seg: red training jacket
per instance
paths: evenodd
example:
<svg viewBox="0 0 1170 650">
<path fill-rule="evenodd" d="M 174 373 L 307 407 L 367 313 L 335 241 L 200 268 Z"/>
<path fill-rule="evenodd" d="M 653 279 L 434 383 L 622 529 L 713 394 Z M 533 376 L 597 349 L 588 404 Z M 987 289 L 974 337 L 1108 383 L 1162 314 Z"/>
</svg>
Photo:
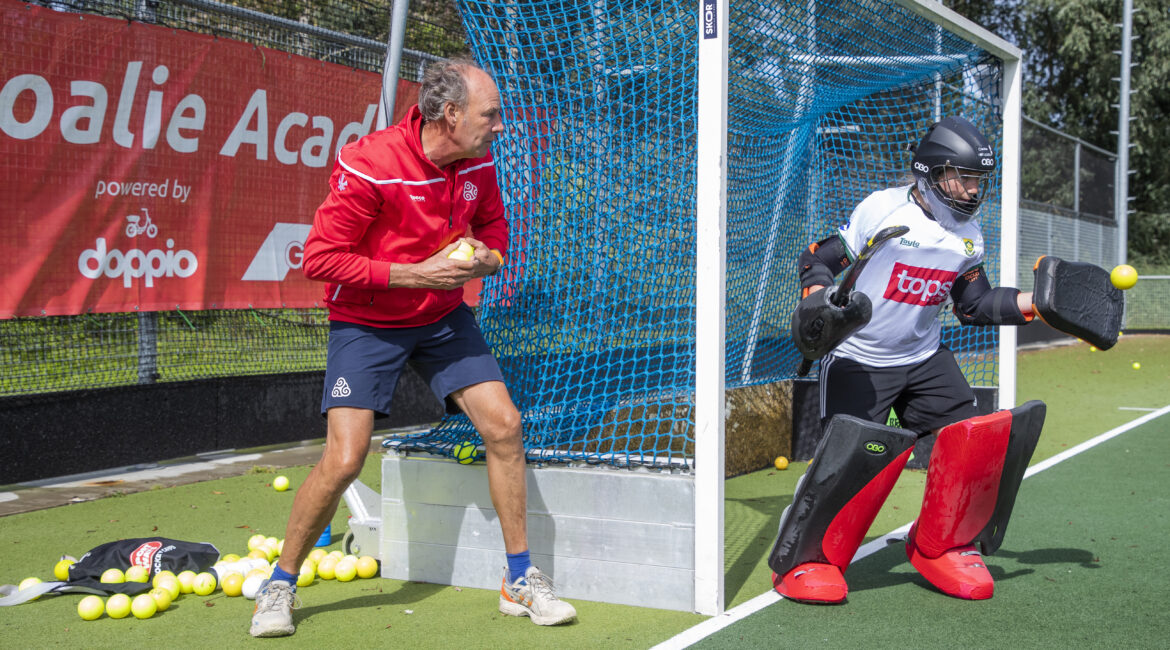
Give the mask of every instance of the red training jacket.
<svg viewBox="0 0 1170 650">
<path fill-rule="evenodd" d="M 463 289 L 443 290 L 408 288 L 387 288 L 391 263 L 418 263 L 468 233 L 505 255 L 507 251 L 507 226 L 491 154 L 475 159 L 462 159 L 441 170 L 423 154 L 420 136 L 423 118 L 415 105 L 399 124 L 368 135 L 341 148 L 330 181 L 330 193 L 318 209 L 304 247 L 303 272 L 308 279 L 327 281 L 325 301 L 329 308 L 329 319 L 378 327 L 411 327 L 433 323 L 454 310 L 462 301 Z"/>
</svg>

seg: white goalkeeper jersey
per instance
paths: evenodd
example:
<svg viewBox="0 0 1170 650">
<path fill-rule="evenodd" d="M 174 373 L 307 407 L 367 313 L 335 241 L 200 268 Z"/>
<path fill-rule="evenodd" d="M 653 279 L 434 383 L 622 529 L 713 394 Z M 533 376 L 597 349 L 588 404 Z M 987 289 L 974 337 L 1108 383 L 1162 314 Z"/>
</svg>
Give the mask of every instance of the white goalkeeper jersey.
<svg viewBox="0 0 1170 650">
<path fill-rule="evenodd" d="M 913 364 L 926 359 L 939 348 L 941 333 L 940 313 L 958 276 L 982 263 L 984 253 L 984 242 L 977 219 L 966 222 L 955 233 L 945 229 L 927 216 L 911 197 L 911 185 L 874 192 L 854 209 L 848 223 L 840 228 L 838 235 L 847 249 L 851 259 L 855 259 L 872 236 L 883 228 L 900 225 L 909 226 L 909 232 L 900 238 L 891 239 L 880 245 L 858 277 L 854 290 L 864 292 L 873 303 L 873 315 L 869 323 L 838 346 L 832 353 L 870 366 L 885 367 Z"/>
</svg>

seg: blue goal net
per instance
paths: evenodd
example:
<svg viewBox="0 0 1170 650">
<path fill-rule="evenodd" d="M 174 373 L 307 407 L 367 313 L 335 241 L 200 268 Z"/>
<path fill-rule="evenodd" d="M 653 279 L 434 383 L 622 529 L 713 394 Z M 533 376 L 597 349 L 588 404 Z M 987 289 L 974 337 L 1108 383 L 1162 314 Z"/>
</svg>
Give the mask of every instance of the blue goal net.
<svg viewBox="0 0 1170 650">
<path fill-rule="evenodd" d="M 599 0 L 592 2 L 464 0 L 459 5 L 474 58 L 497 78 L 505 111 L 505 132 L 493 147 L 511 226 L 509 266 L 486 283 L 479 318 L 522 416 L 530 461 L 689 466 L 693 462 L 695 359 L 695 253 L 712 242 L 696 241 L 697 1 L 656 2 Z M 1000 147 L 1001 61 L 893 0 L 822 1 L 730 2 L 727 145 L 726 388 L 792 381 L 800 357 L 789 337 L 790 314 L 798 301 L 797 256 L 806 245 L 830 235 L 869 192 L 910 181 L 908 146 L 943 115 L 960 114 L 972 120 Z M 944 309 L 944 336 L 973 385 L 997 384 L 995 328 L 961 328 Z M 459 441 L 480 439 L 465 417 L 452 415 L 431 432 L 404 441 L 409 446 L 446 454 Z M 982 212 L 989 275 L 998 280 L 1000 192 L 997 183 Z"/>
</svg>

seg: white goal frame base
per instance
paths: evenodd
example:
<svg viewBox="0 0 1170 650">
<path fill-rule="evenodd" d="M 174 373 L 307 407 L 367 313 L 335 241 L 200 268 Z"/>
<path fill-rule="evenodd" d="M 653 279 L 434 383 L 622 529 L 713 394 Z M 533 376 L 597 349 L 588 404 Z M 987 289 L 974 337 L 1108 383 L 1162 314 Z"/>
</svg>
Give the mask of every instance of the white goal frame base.
<svg viewBox="0 0 1170 650">
<path fill-rule="evenodd" d="M 678 469 L 530 466 L 526 469 L 528 541 L 533 563 L 554 580 L 558 597 L 681 611 L 695 611 L 695 518 L 693 474 Z M 499 590 L 506 562 L 502 533 L 490 496 L 485 463 L 463 465 L 443 456 L 389 449 L 382 460 L 381 533 L 378 546 L 383 578 Z"/>
</svg>

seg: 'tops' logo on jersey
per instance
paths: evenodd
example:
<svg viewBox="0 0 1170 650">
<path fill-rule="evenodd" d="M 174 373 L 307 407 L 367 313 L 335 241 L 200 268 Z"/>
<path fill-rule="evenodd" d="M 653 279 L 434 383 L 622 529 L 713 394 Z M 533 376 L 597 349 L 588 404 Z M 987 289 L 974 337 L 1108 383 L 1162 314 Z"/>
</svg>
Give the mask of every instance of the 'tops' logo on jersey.
<svg viewBox="0 0 1170 650">
<path fill-rule="evenodd" d="M 896 262 L 883 297 L 890 300 L 918 306 L 929 306 L 941 304 L 949 293 L 958 274 L 951 271 L 916 267 Z"/>
</svg>

